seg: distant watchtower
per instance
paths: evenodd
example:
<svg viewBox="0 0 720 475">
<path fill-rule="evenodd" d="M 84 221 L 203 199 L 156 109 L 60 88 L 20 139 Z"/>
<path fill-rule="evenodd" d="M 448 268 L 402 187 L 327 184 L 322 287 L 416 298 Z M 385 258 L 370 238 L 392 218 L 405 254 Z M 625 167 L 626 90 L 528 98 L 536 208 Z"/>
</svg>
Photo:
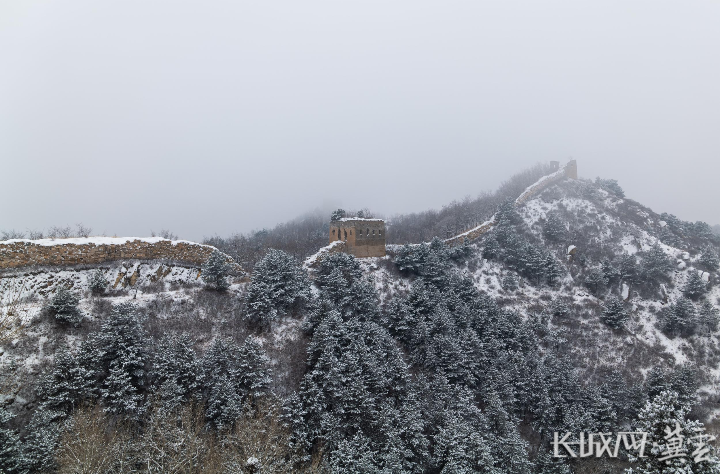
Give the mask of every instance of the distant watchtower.
<svg viewBox="0 0 720 475">
<path fill-rule="evenodd" d="M 386 242 L 385 231 L 385 222 L 381 219 L 373 219 L 353 217 L 354 218 L 343 218 L 336 220 L 330 222 L 329 242 L 339 241 L 344 241 L 347 247 L 347 252 L 357 257 L 382 257 L 386 255 L 385 246 Z"/>
<path fill-rule="evenodd" d="M 569 178 L 577 180 L 578 178 L 577 165 L 577 161 L 575 160 L 570 160 L 566 166 L 565 167 L 565 175 Z"/>
</svg>

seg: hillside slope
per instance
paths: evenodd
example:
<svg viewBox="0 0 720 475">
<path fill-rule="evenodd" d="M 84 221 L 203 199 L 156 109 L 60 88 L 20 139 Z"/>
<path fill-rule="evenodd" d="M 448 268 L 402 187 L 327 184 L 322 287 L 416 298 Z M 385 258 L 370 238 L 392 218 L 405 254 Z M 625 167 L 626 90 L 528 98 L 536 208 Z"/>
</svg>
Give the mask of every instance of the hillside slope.
<svg viewBox="0 0 720 475">
<path fill-rule="evenodd" d="M 205 289 L 194 271 L 140 264 L 104 270 L 109 282 L 126 282 L 126 289 L 94 294 L 87 288 L 91 268 L 62 273 L 37 270 L 15 274 L 11 288 L 33 289 L 33 295 L 14 299 L 6 286 L 4 311 L 22 316 L 25 326 L 0 346 L 4 420 L 0 428 L 16 448 L 12 460 L 29 471 L 78 470 L 64 455 L 93 440 L 72 431 L 78 424 L 105 424 L 126 458 L 92 466 L 93 471 L 147 470 L 151 459 L 158 470 L 270 471 L 403 472 L 613 472 L 645 469 L 624 452 L 617 458 L 552 459 L 552 432 L 616 432 L 637 427 L 653 405 L 669 399 L 682 423 L 697 418 L 716 436 L 720 427 L 719 239 L 705 223 L 690 223 L 651 210 L 627 198 L 613 180 L 561 180 L 515 206 L 515 196 L 498 204 L 491 231 L 451 247 L 436 239 L 423 244 L 388 246 L 387 257 L 359 259 L 341 253 L 316 255 L 310 270 L 289 252 L 271 250 L 258 260 L 249 282 L 235 281 L 225 293 Z M 53 318 L 49 304 L 57 293 L 47 282 L 73 281 L 83 319 L 76 327 Z M 194 460 L 157 458 L 190 443 L 204 447 Z M 716 472 L 715 460 L 690 467 L 694 471 Z M 186 421 L 179 427 L 163 425 L 168 412 Z M 117 339 L 133 351 L 131 359 L 114 346 Z M 80 387 L 74 375 L 88 375 Z M 132 438 L 143 442 L 129 449 Z"/>
</svg>

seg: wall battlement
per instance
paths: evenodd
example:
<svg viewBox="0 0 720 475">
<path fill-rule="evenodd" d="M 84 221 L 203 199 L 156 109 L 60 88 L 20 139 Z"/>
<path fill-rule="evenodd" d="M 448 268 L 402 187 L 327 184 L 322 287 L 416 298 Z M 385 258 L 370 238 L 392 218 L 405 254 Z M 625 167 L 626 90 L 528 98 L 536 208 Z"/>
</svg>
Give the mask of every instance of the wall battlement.
<svg viewBox="0 0 720 475">
<path fill-rule="evenodd" d="M 385 222 L 380 219 L 350 218 L 343 218 L 343 219 L 331 222 L 329 232 L 329 242 L 340 241 L 345 242 L 347 252 L 357 257 L 382 257 L 386 255 L 385 245 L 386 241 L 385 230 Z"/>
<path fill-rule="evenodd" d="M 80 238 L 76 239 L 13 240 L 0 242 L 0 269 L 9 269 L 33 266 L 56 266 L 97 264 L 125 259 L 132 260 L 166 260 L 190 264 L 198 267 L 202 265 L 216 248 L 188 241 L 172 241 L 161 238 Z M 227 255 L 227 261 L 232 264 L 235 271 L 242 271 L 238 265 Z"/>
</svg>

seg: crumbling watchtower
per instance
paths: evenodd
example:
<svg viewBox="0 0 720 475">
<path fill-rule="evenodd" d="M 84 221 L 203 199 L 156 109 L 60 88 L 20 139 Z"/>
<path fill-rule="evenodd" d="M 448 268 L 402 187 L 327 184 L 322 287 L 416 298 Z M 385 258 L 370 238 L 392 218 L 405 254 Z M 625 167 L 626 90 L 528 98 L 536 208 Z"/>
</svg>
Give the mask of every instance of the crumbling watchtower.
<svg viewBox="0 0 720 475">
<path fill-rule="evenodd" d="M 386 255 L 385 244 L 386 244 L 385 227 L 385 222 L 381 219 L 376 219 L 354 217 L 335 220 L 330 222 L 329 242 L 340 241 L 344 241 L 346 246 L 346 251 L 356 257 L 382 257 Z"/>
</svg>

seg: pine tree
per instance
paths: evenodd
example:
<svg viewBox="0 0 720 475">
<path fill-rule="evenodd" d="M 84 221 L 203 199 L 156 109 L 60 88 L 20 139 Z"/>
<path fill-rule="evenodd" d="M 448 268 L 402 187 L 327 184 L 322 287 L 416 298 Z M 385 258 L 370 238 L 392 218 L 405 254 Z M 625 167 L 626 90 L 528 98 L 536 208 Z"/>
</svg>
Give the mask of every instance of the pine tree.
<svg viewBox="0 0 720 475">
<path fill-rule="evenodd" d="M 379 455 L 370 448 L 371 441 L 359 431 L 352 439 L 347 439 L 343 440 L 339 443 L 337 448 L 331 455 L 329 464 L 330 468 L 333 473 L 379 473 L 383 471 L 376 464 L 375 460 Z"/>
<path fill-rule="evenodd" d="M 562 242 L 566 237 L 567 233 L 567 229 L 565 224 L 562 220 L 557 212 L 548 213 L 546 221 L 543 227 L 543 234 L 549 241 L 557 243 Z"/>
<path fill-rule="evenodd" d="M 207 398 L 205 415 L 208 422 L 220 430 L 226 427 L 232 426 L 242 413 L 242 397 L 237 391 L 235 383 L 227 375 L 221 375 L 217 381 L 211 387 Z"/>
<path fill-rule="evenodd" d="M 485 411 L 488 429 L 488 434 L 492 435 L 491 444 L 491 454 L 499 471 L 507 473 L 532 473 L 532 464 L 528 458 L 529 445 L 521 437 L 517 427 L 517 424 L 503 406 L 502 402 L 496 393 L 491 393 L 488 399 L 488 404 Z"/>
<path fill-rule="evenodd" d="M 565 272 L 563 268 L 556 258 L 550 253 L 547 253 L 545 259 L 544 270 L 547 284 L 551 286 L 555 286 L 560 278 L 564 275 Z"/>
<path fill-rule="evenodd" d="M 601 263 L 601 268 L 607 285 L 611 285 L 620 281 L 621 277 L 622 277 L 620 269 L 617 268 L 614 263 L 609 260 L 610 259 L 605 258 Z"/>
<path fill-rule="evenodd" d="M 599 186 L 620 198 L 624 198 L 625 194 L 623 190 L 615 179 L 602 179 L 597 176 L 595 183 Z"/>
<path fill-rule="evenodd" d="M 59 289 L 52 299 L 48 307 L 50 314 L 54 316 L 57 321 L 75 326 L 76 328 L 82 322 L 83 317 L 77 306 L 79 302 L 79 298 L 67 289 Z"/>
<path fill-rule="evenodd" d="M 696 300 L 703 296 L 707 291 L 707 284 L 702 278 L 700 274 L 697 270 L 692 270 L 688 272 L 688 279 L 683 289 L 683 295 L 688 298 L 692 300 Z"/>
<path fill-rule="evenodd" d="M 95 364 L 102 380 L 99 392 L 108 413 L 123 414 L 133 417 L 141 415 L 145 409 L 143 390 L 147 385 L 146 365 L 149 361 L 147 350 L 149 346 L 149 339 L 142 325 L 143 316 L 133 304 L 122 303 L 113 307 L 110 316 L 102 322 L 100 331 L 93 338 Z"/>
<path fill-rule="evenodd" d="M 343 209 L 338 209 L 334 211 L 331 214 L 330 220 L 333 221 L 337 221 L 346 217 L 346 211 Z"/>
<path fill-rule="evenodd" d="M 556 299 L 552 303 L 550 307 L 550 311 L 553 316 L 558 317 L 564 317 L 570 313 L 570 307 L 564 301 Z"/>
<path fill-rule="evenodd" d="M 511 226 L 519 224 L 523 222 L 522 218 L 516 210 L 514 201 L 510 199 L 507 199 L 498 206 L 495 216 L 495 223 L 499 226 Z"/>
<path fill-rule="evenodd" d="M 707 246 L 702 252 L 699 258 L 698 257 L 698 262 L 704 266 L 708 271 L 715 272 L 720 265 L 720 257 L 716 249 L 711 246 Z"/>
<path fill-rule="evenodd" d="M 58 349 L 55 355 L 53 368 L 42 376 L 38 385 L 37 393 L 40 409 L 59 412 L 68 415 L 83 401 L 94 400 L 96 376 L 94 371 L 81 365 L 77 358 L 71 353 L 69 349 L 63 346 Z"/>
<path fill-rule="evenodd" d="M 88 281 L 88 287 L 91 292 L 95 295 L 100 295 L 105 293 L 109 284 L 108 280 L 106 279 L 102 270 L 98 269 L 90 276 L 90 278 Z"/>
<path fill-rule="evenodd" d="M 642 271 L 646 278 L 652 280 L 668 280 L 668 274 L 674 270 L 674 263 L 667 255 L 659 243 L 655 243 L 649 250 L 641 252 L 642 260 Z"/>
<path fill-rule="evenodd" d="M 661 330 L 666 333 L 673 336 L 677 335 L 688 336 L 695 331 L 698 324 L 698 316 L 696 308 L 690 300 L 684 297 L 680 297 L 675 303 L 662 310 L 658 316 L 658 320 Z"/>
<path fill-rule="evenodd" d="M 571 468 L 563 461 L 567 459 L 553 457 L 550 452 L 543 447 L 539 451 L 535 463 L 534 473 L 549 474 L 567 474 L 572 473 Z"/>
<path fill-rule="evenodd" d="M 588 273 L 585 278 L 584 282 L 586 286 L 596 296 L 601 294 L 608 282 L 604 273 L 601 268 L 597 267 L 593 267 Z"/>
<path fill-rule="evenodd" d="M 449 387 L 459 393 L 456 398 L 439 397 L 440 401 L 445 403 L 437 417 L 434 430 L 430 437 L 432 442 L 429 472 L 440 473 L 492 473 L 498 471 L 496 467 L 497 461 L 493 458 L 491 446 L 487 438 L 494 436 L 486 433 L 486 419 L 479 410 L 472 402 L 470 394 L 458 387 Z"/>
<path fill-rule="evenodd" d="M 705 429 L 702 423 L 685 419 L 691 407 L 682 403 L 678 398 L 678 394 L 673 391 L 663 391 L 646 404 L 640 412 L 634 426 L 636 431 L 648 433 L 648 441 L 644 459 L 631 454 L 630 460 L 637 465 L 633 468 L 639 473 L 720 473 L 720 464 L 714 448 L 706 439 L 702 439 Z M 679 441 L 680 452 L 686 456 L 666 458 L 676 452 L 671 445 L 672 438 Z M 696 462 L 697 450 L 703 447 L 707 449 L 707 453 Z M 673 434 L 678 428 L 677 437 Z"/>
<path fill-rule="evenodd" d="M 198 359 L 192 347 L 192 342 L 188 334 L 180 335 L 165 335 L 158 344 L 155 354 L 151 376 L 154 381 L 154 387 L 162 389 L 161 394 L 162 399 L 167 408 L 177 408 L 195 395 L 199 395 L 200 384 L 199 377 L 201 369 Z"/>
<path fill-rule="evenodd" d="M 227 261 L 227 256 L 215 248 L 202 267 L 201 275 L 207 287 L 214 290 L 223 291 L 229 288 L 228 277 L 231 269 L 230 265 Z"/>
<path fill-rule="evenodd" d="M 304 308 L 311 299 L 310 284 L 306 272 L 293 257 L 282 251 L 271 249 L 256 265 L 252 277 L 247 296 L 248 316 L 250 320 L 266 326 L 284 315 L 290 314 Z"/>
<path fill-rule="evenodd" d="M 620 280 L 630 283 L 637 282 L 639 273 L 636 257 L 625 252 L 617 258 L 617 266 L 619 273 Z"/>
<path fill-rule="evenodd" d="M 0 406 L 0 473 L 20 473 L 23 468 L 23 460 L 20 441 L 17 433 L 13 430 L 3 427 L 14 417 L 4 407 Z"/>
<path fill-rule="evenodd" d="M 485 240 L 484 245 L 482 252 L 482 255 L 484 259 L 492 260 L 500 258 L 501 254 L 501 247 L 494 233 L 490 233 L 490 236 Z"/>
<path fill-rule="evenodd" d="M 504 290 L 508 291 L 512 291 L 517 290 L 519 284 L 519 280 L 517 276 L 514 272 L 510 272 L 504 277 L 502 281 L 502 286 Z"/>
<path fill-rule="evenodd" d="M 607 325 L 614 329 L 618 329 L 622 327 L 628 319 L 629 315 L 625 309 L 622 301 L 616 297 L 611 297 L 605 305 L 601 319 Z"/>
<path fill-rule="evenodd" d="M 238 347 L 232 340 L 216 339 L 201 360 L 202 372 L 202 383 L 206 396 L 206 416 L 209 423 L 219 428 L 232 425 L 242 412 L 242 408 L 245 404 L 265 395 L 269 392 L 269 385 L 271 381 L 267 358 L 260 346 L 252 337 L 248 337 L 242 346 Z"/>
<path fill-rule="evenodd" d="M 238 351 L 238 370 L 239 376 L 236 383 L 239 392 L 245 397 L 253 399 L 261 397 L 268 393 L 271 380 L 271 373 L 268 366 L 269 360 L 263 351 L 261 346 L 254 337 L 248 337 Z"/>
<path fill-rule="evenodd" d="M 28 426 L 28 432 L 23 445 L 23 463 L 30 473 L 39 472 L 49 473 L 56 471 L 56 466 L 55 453 L 57 448 L 60 431 L 60 422 L 62 415 L 56 412 L 42 409 L 35 411 Z"/>
<path fill-rule="evenodd" d="M 717 331 L 720 320 L 720 311 L 711 303 L 704 300 L 698 313 L 698 322 L 702 329 L 704 331 L 709 333 Z"/>
</svg>

